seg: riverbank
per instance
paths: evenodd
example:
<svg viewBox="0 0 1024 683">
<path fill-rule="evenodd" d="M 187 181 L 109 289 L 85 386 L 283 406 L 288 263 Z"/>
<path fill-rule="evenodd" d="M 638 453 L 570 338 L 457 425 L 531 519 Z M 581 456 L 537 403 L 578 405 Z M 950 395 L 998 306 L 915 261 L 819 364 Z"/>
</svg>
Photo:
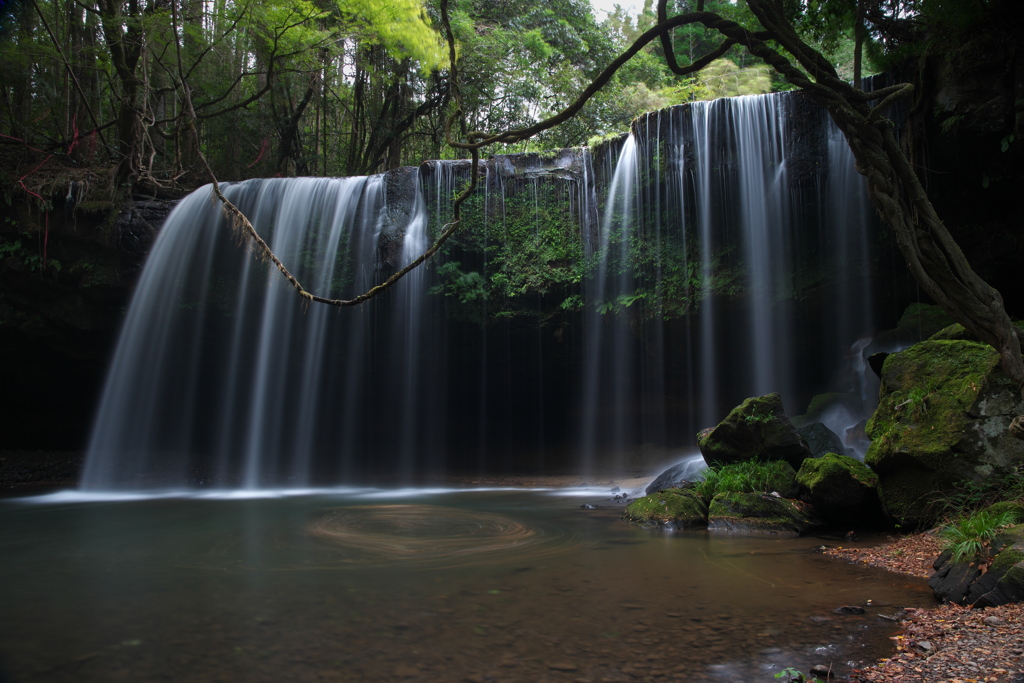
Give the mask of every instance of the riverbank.
<svg viewBox="0 0 1024 683">
<path fill-rule="evenodd" d="M 1024 605 L 1017 604 L 977 610 L 945 603 L 930 609 L 906 609 L 901 620 L 901 633 L 893 638 L 896 649 L 894 655 L 854 672 L 850 679 L 851 683 L 1024 683 Z M 825 554 L 848 562 L 884 568 L 893 572 L 928 578 L 932 573 L 932 563 L 941 551 L 941 543 L 932 531 L 892 539 L 875 547 L 842 547 L 826 549 Z"/>
</svg>

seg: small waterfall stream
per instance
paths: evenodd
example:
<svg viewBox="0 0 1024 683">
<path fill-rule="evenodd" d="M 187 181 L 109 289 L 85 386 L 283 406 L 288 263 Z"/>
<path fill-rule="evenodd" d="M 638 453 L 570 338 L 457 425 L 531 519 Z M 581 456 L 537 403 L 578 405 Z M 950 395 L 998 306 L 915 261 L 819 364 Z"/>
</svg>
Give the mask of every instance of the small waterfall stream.
<svg viewBox="0 0 1024 683">
<path fill-rule="evenodd" d="M 747 396 L 779 390 L 794 415 L 845 361 L 850 368 L 841 391 L 871 393 L 856 345 L 874 326 L 871 256 L 875 224 L 847 146 L 822 111 L 789 93 L 696 103 L 649 114 L 636 121 L 631 135 L 596 152 L 567 150 L 547 157 L 498 155 L 481 166 L 480 189 L 468 204 L 467 226 L 438 257 L 365 306 L 339 310 L 303 302 L 274 269 L 235 245 L 206 189 L 185 198 L 169 217 L 148 259 L 126 319 L 96 419 L 82 484 L 84 488 L 206 486 L 253 488 L 347 481 L 368 472 L 401 482 L 429 472 L 634 469 L 693 450 L 693 435 Z M 451 215 L 451 199 L 469 176 L 467 162 L 436 162 L 365 178 L 252 180 L 227 186 L 227 192 L 308 290 L 343 298 L 364 291 L 422 252 Z M 547 255 L 552 224 L 577 256 L 578 266 Z M 828 425 L 840 433 L 859 416 L 836 414 Z"/>
</svg>

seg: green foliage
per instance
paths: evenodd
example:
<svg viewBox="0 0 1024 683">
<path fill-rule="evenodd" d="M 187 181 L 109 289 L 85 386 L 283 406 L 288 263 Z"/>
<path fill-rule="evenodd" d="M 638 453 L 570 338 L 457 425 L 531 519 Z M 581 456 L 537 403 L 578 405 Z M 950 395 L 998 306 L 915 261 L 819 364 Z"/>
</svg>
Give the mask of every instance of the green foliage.
<svg viewBox="0 0 1024 683">
<path fill-rule="evenodd" d="M 755 411 L 744 416 L 744 420 L 749 424 L 766 424 L 772 421 L 773 417 L 771 414 L 757 412 L 755 408 Z"/>
<path fill-rule="evenodd" d="M 414 59 L 424 71 L 430 72 L 448 65 L 447 49 L 438 31 L 432 26 L 427 16 L 422 0 L 389 0 L 383 3 L 376 0 L 336 0 L 338 9 L 343 13 L 357 18 L 366 24 L 374 37 L 395 59 Z"/>
<path fill-rule="evenodd" d="M 0 237 L 0 259 L 9 258 L 17 259 L 24 268 L 31 272 L 39 272 L 44 270 L 42 253 L 27 246 L 33 239 L 31 233 L 25 232 L 21 238 L 9 241 Z M 62 264 L 58 259 L 49 258 L 44 267 L 55 274 L 62 270 Z"/>
<path fill-rule="evenodd" d="M 487 300 L 486 282 L 480 272 L 472 271 L 467 273 L 461 270 L 461 263 L 456 261 L 449 261 L 438 267 L 437 271 L 442 283 L 432 288 L 432 293 L 438 293 L 457 298 L 462 304 L 480 300 Z"/>
<path fill-rule="evenodd" d="M 793 667 L 786 667 L 773 676 L 777 679 L 783 679 L 791 683 L 816 683 L 821 680 L 816 676 L 805 674 Z"/>
<path fill-rule="evenodd" d="M 982 510 L 955 520 L 941 530 L 940 535 L 946 542 L 942 549 L 951 552 L 951 561 L 955 563 L 972 563 L 984 559 L 990 545 L 999 530 L 1020 520 L 1019 511 L 1011 509 L 1000 512 Z"/>
<path fill-rule="evenodd" d="M 703 480 L 697 484 L 693 490 L 705 501 L 710 501 L 719 493 L 735 492 L 740 493 L 770 492 L 778 490 L 787 490 L 791 487 L 794 474 L 792 467 L 782 461 L 761 462 L 755 459 L 726 465 L 709 467 L 703 471 Z"/>
<path fill-rule="evenodd" d="M 701 83 L 708 91 L 710 95 L 709 99 L 742 95 L 762 94 L 771 91 L 771 81 L 769 66 L 761 64 L 742 68 L 730 60 L 722 58 L 714 61 L 700 72 Z"/>
<path fill-rule="evenodd" d="M 575 294 L 568 297 L 561 303 L 560 307 L 564 310 L 578 310 L 584 307 L 584 302 L 581 296 Z"/>
</svg>

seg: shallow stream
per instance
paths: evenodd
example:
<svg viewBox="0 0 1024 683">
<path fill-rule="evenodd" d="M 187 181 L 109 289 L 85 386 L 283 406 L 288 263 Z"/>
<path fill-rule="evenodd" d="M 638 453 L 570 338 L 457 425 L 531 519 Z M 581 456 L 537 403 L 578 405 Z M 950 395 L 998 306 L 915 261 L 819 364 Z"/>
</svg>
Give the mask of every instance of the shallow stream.
<svg viewBox="0 0 1024 683">
<path fill-rule="evenodd" d="M 820 539 L 773 539 L 644 530 L 618 520 L 621 509 L 601 491 L 491 490 L 383 491 L 351 489 L 293 495 L 181 497 L 81 501 L 72 494 L 0 502 L 0 679 L 16 682 L 82 681 L 604 681 L 660 680 L 771 681 L 781 668 L 832 664 L 839 673 L 890 652 L 894 623 L 878 616 L 933 602 L 925 581 L 835 562 L 813 552 Z M 868 605 L 865 616 L 838 615 L 832 610 L 844 604 Z M 582 503 L 601 503 L 605 509 L 581 509 Z"/>
</svg>

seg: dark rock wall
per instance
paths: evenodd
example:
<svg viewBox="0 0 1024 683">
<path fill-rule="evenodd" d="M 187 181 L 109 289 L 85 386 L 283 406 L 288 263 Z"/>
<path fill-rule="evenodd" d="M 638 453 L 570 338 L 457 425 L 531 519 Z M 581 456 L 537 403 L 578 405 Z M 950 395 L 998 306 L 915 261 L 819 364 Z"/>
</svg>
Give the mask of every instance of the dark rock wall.
<svg viewBox="0 0 1024 683">
<path fill-rule="evenodd" d="M 42 213 L 15 203 L 0 226 L 0 357 L 4 358 L 0 371 L 5 408 L 0 414 L 0 449 L 78 449 L 83 446 L 130 291 L 150 245 L 172 204 L 166 202 L 136 201 L 113 215 L 108 206 Z"/>
</svg>

